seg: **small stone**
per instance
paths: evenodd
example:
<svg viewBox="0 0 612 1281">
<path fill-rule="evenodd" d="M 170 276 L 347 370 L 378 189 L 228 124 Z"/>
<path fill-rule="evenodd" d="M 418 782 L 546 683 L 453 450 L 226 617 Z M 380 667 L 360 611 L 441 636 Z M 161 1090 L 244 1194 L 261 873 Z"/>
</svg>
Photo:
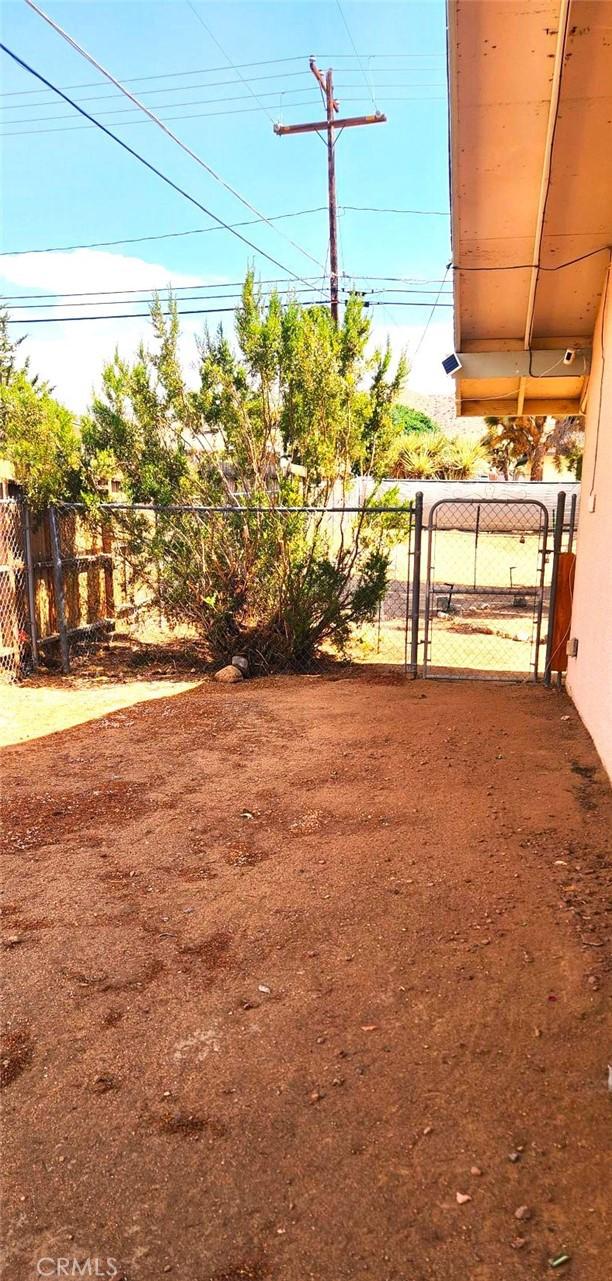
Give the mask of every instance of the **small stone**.
<svg viewBox="0 0 612 1281">
<path fill-rule="evenodd" d="M 478 1177 L 482 1176 L 482 1169 L 474 1165 L 471 1168 L 470 1172 L 473 1176 Z"/>
<path fill-rule="evenodd" d="M 116 1079 L 110 1074 L 100 1074 L 95 1077 L 91 1088 L 97 1093 L 104 1093 L 109 1091 L 116 1087 Z"/>
<path fill-rule="evenodd" d="M 527 1244 L 527 1238 L 521 1236 L 517 1236 L 511 1240 L 511 1248 L 516 1250 L 521 1249 Z"/>
<path fill-rule="evenodd" d="M 514 1213 L 514 1217 L 520 1221 L 526 1221 L 530 1220 L 532 1216 L 532 1212 L 529 1207 L 525 1205 L 520 1205 Z"/>
<path fill-rule="evenodd" d="M 222 683 L 237 683 L 244 679 L 242 671 L 237 667 L 232 664 L 230 664 L 217 671 L 214 676 L 215 681 Z"/>
<path fill-rule="evenodd" d="M 271 990 L 269 986 L 265 984 L 261 983 L 258 986 L 258 991 L 266 994 L 270 994 Z"/>
<path fill-rule="evenodd" d="M 456 1200 L 459 1205 L 462 1205 L 471 1201 L 472 1199 L 471 1195 L 463 1193 L 458 1191 L 456 1194 Z"/>
<path fill-rule="evenodd" d="M 315 1103 L 320 1101 L 324 1098 L 324 1094 L 319 1091 L 315 1090 L 310 1093 L 310 1102 Z"/>
<path fill-rule="evenodd" d="M 430 1135 L 433 1131 L 433 1126 L 429 1125 L 425 1127 L 423 1131 L 423 1135 L 426 1136 Z"/>
<path fill-rule="evenodd" d="M 520 1159 L 521 1155 L 519 1151 L 512 1151 L 508 1157 L 509 1161 L 513 1163 L 517 1163 Z"/>
</svg>

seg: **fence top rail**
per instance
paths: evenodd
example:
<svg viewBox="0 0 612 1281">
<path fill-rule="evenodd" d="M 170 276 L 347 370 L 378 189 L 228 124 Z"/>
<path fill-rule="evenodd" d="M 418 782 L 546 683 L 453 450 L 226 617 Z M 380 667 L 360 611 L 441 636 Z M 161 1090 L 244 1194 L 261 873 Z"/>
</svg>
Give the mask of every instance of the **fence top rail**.
<svg viewBox="0 0 612 1281">
<path fill-rule="evenodd" d="M 109 514 L 116 512 L 148 512 L 152 514 L 186 514 L 209 513 L 242 515 L 257 514 L 266 514 L 270 515 L 292 513 L 321 514 L 408 514 L 413 508 L 412 500 L 406 500 L 404 503 L 392 506 L 387 505 L 375 506 L 366 503 L 360 506 L 330 507 L 324 506 L 218 506 L 176 505 L 154 506 L 147 504 L 101 504 L 96 508 L 89 508 L 84 504 L 57 503 L 58 511 L 88 512 L 93 515 L 100 511 Z"/>
<path fill-rule="evenodd" d="M 544 503 L 537 499 L 501 498 L 470 498 L 458 497 L 450 499 L 440 499 L 431 505 L 430 514 L 443 506 L 472 506 L 495 505 L 504 507 L 521 506 L 538 507 L 547 514 L 547 509 Z"/>
</svg>

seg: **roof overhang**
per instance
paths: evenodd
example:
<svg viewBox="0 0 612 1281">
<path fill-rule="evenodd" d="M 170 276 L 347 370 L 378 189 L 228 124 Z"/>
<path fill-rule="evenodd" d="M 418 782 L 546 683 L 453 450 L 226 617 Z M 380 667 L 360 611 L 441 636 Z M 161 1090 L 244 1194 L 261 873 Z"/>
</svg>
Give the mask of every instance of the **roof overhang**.
<svg viewBox="0 0 612 1281">
<path fill-rule="evenodd" d="M 455 347 L 463 366 L 455 375 L 458 415 L 543 413 L 565 415 L 583 411 L 588 383 L 591 342 L 612 243 L 612 0 L 541 0 L 529 7 L 523 0 L 448 0 L 448 37 L 452 226 L 455 314 Z M 567 364 L 564 359 L 568 350 L 576 354 Z"/>
</svg>

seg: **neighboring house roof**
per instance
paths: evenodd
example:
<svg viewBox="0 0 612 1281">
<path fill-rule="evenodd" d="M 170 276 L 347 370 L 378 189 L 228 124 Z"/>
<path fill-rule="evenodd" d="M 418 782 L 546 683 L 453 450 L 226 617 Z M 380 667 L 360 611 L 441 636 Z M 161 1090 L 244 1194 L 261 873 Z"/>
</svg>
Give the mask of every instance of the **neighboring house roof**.
<svg viewBox="0 0 612 1281">
<path fill-rule="evenodd" d="M 455 375 L 458 414 L 576 414 L 584 405 L 593 330 L 609 260 L 612 237 L 612 101 L 612 0 L 542 0 L 530 5 L 521 0 L 448 0 L 452 229 L 455 302 L 455 346 L 464 367 Z M 567 348 L 578 349 L 571 365 L 562 363 Z"/>
</svg>

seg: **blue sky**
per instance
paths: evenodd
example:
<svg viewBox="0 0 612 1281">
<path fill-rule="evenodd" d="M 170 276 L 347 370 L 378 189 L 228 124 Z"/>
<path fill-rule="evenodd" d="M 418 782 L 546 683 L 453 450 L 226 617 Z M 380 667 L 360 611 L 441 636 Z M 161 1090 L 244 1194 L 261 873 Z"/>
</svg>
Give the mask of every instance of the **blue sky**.
<svg viewBox="0 0 612 1281">
<path fill-rule="evenodd" d="M 370 113 L 374 104 L 388 115 L 388 124 L 345 131 L 337 146 L 338 205 L 446 211 L 448 196 L 444 6 L 442 1 L 386 3 L 382 0 L 315 0 L 192 1 L 194 10 L 183 0 L 61 3 L 43 0 L 42 7 L 156 112 L 231 185 L 268 216 L 321 207 L 321 211 L 242 231 L 284 266 L 282 272 L 223 230 L 96 249 L 0 257 L 0 293 L 7 295 L 156 287 L 238 281 L 251 258 L 263 279 L 290 273 L 322 279 L 327 249 L 326 152 L 317 134 L 278 139 L 269 117 L 289 122 L 321 118 L 321 97 L 307 64 L 311 53 L 324 69 L 333 64 L 341 114 Z M 2 54 L 2 251 L 17 251 L 174 233 L 210 226 L 210 220 L 160 181 Z M 1 7 L 3 42 L 90 111 L 221 218 L 233 223 L 252 217 L 242 204 L 139 113 L 21 0 L 5 0 Z M 415 351 L 436 293 L 390 293 L 414 278 L 440 281 L 449 257 L 449 217 L 345 211 L 340 216 L 341 267 L 365 289 L 384 289 L 385 305 L 371 310 L 377 340 L 389 333 L 395 347 Z M 24 326 L 34 364 L 75 408 L 84 408 L 98 369 L 116 343 L 128 353 L 146 329 L 142 321 Z M 450 309 L 438 310 L 413 366 L 413 386 L 451 392 L 438 363 L 450 348 Z M 193 337 L 207 317 L 188 317 L 185 322 L 185 359 L 193 360 Z M 102 313 L 89 299 L 81 309 L 32 311 L 31 316 Z M 145 310 L 114 300 L 108 311 Z M 362 276 L 401 277 L 401 282 L 362 280 Z M 288 235 L 307 252 L 303 254 L 283 237 Z M 360 57 L 355 55 L 342 12 Z M 396 306 L 399 299 L 419 306 Z"/>
</svg>

